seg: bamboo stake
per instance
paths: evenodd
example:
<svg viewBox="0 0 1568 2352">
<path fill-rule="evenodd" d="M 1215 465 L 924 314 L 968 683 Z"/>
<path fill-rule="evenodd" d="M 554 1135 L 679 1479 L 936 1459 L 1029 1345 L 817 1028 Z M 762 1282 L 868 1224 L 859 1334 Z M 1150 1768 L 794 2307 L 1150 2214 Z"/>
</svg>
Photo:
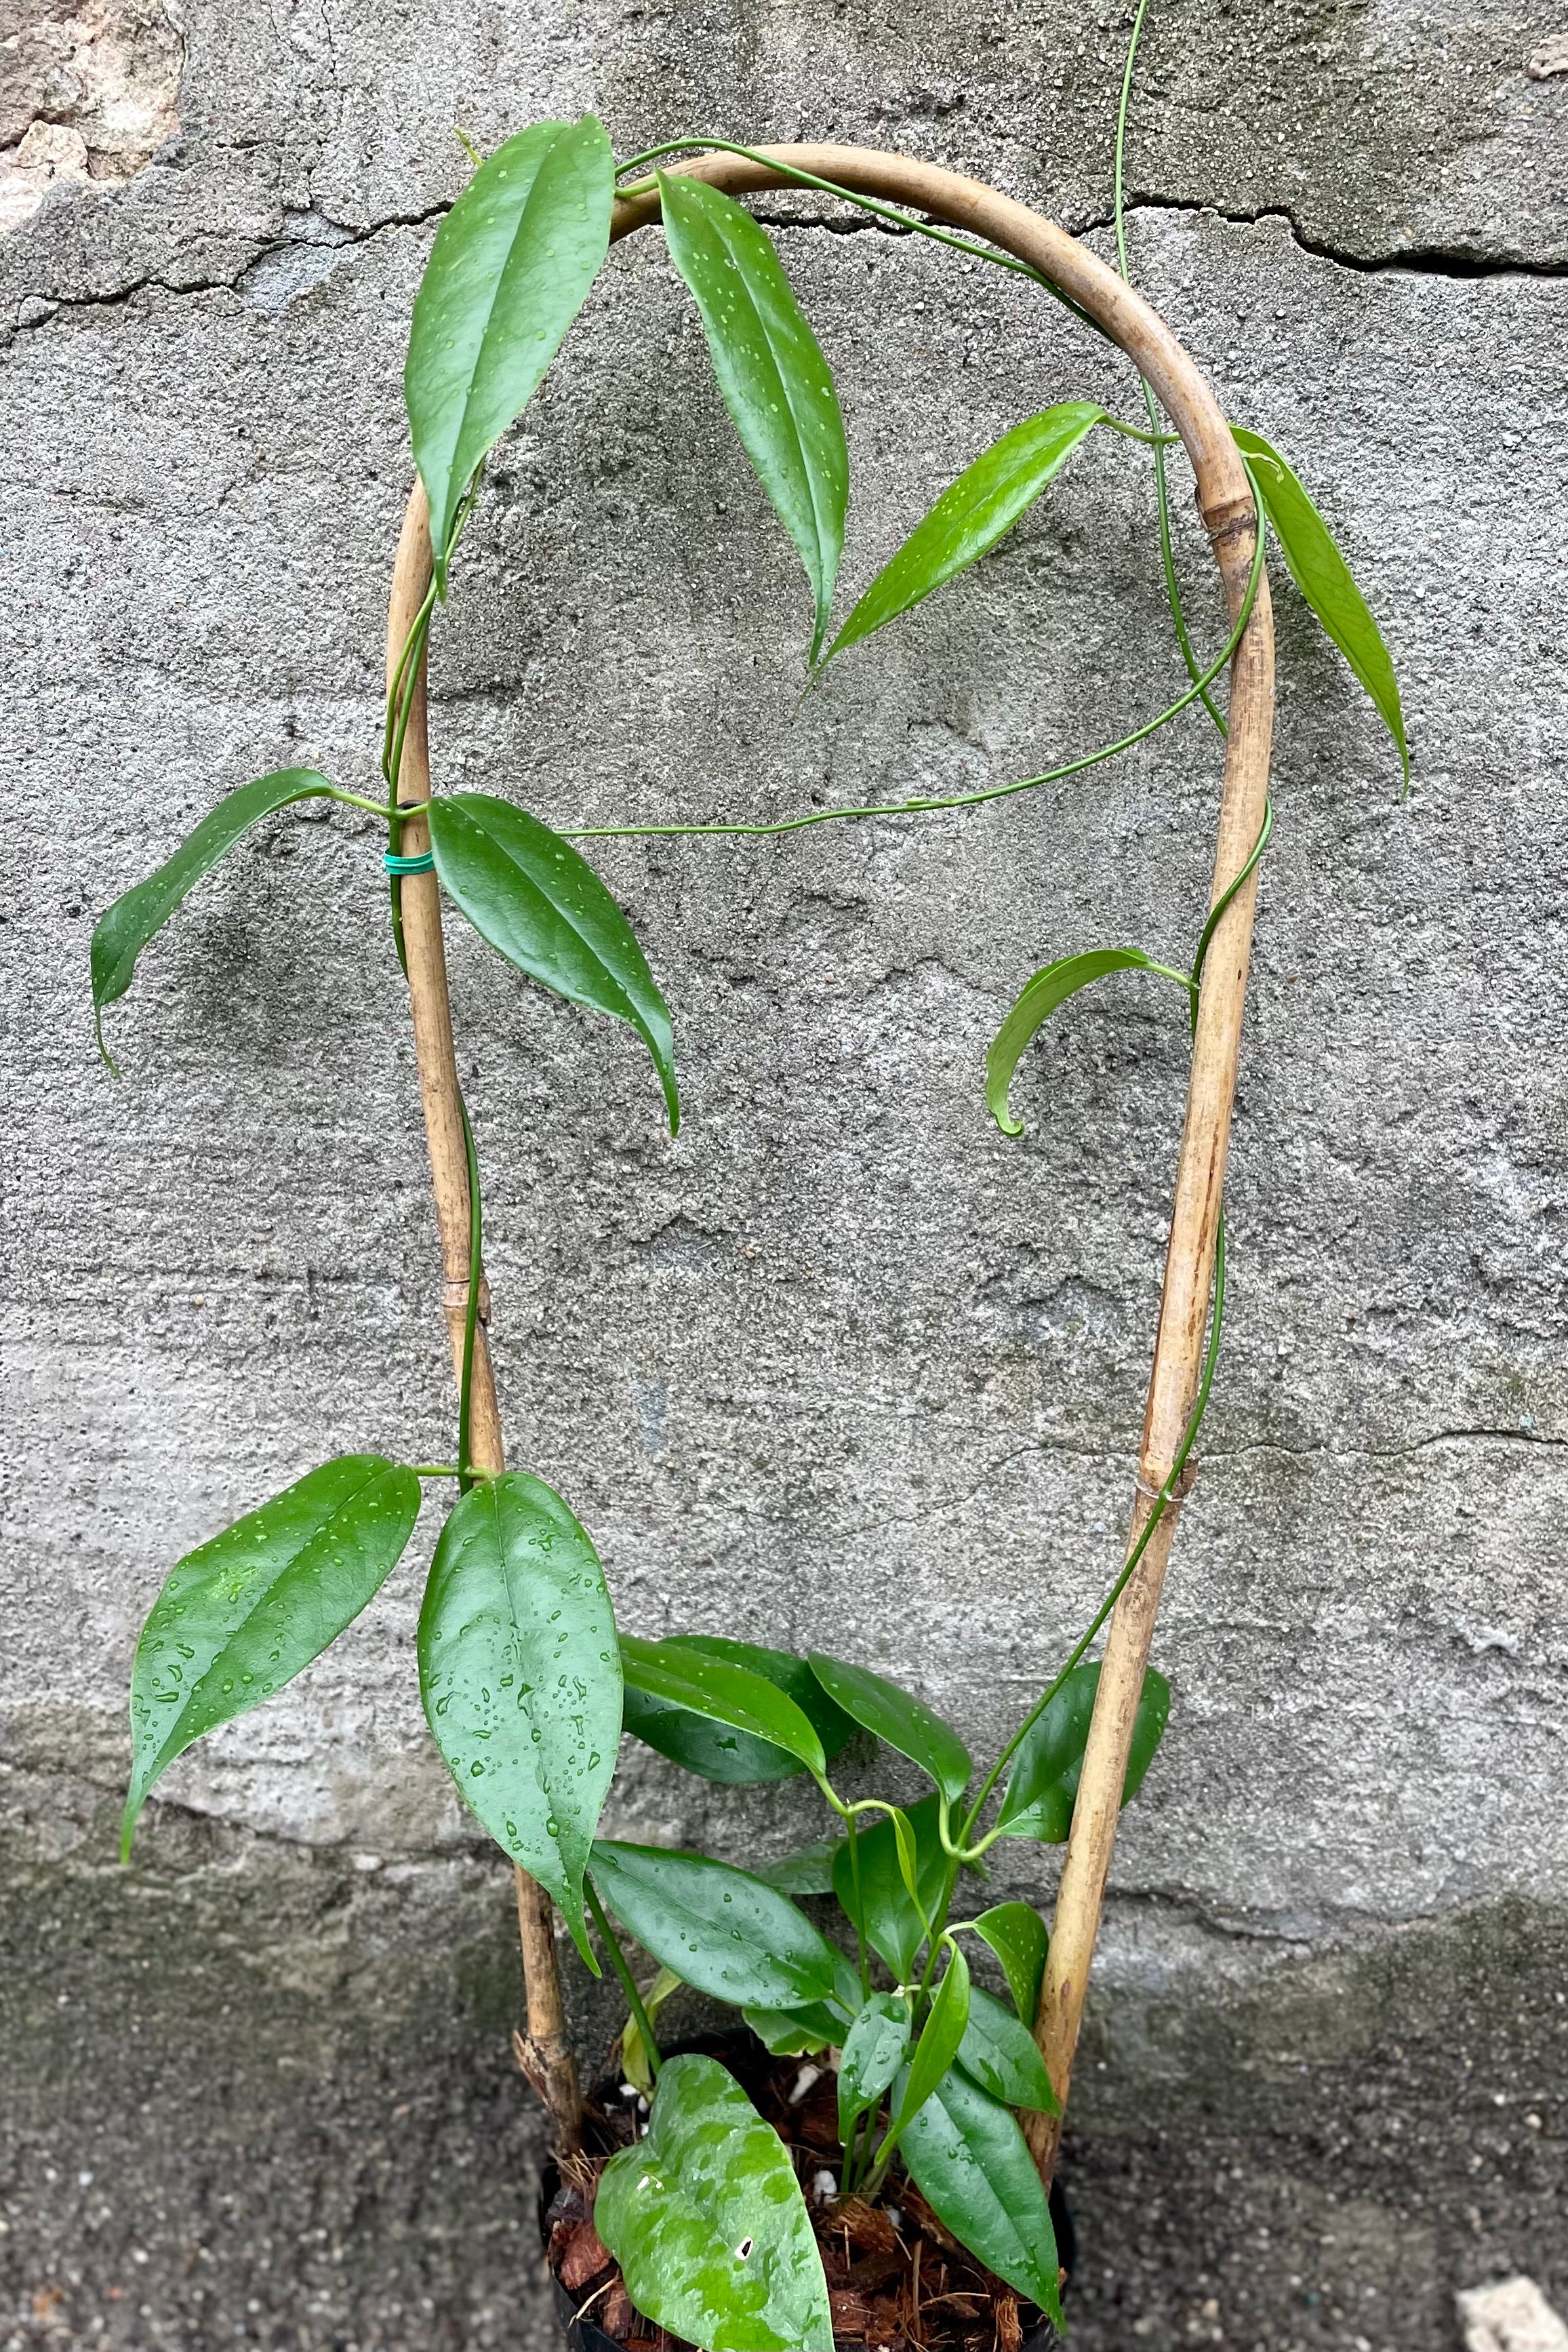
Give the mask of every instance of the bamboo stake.
<svg viewBox="0 0 1568 2352">
<path fill-rule="evenodd" d="M 1155 311 L 1113 270 L 1054 223 L 975 181 L 905 156 L 831 144 L 762 149 L 763 162 L 716 152 L 670 166 L 734 194 L 792 184 L 780 163 L 910 209 L 993 244 L 1040 270 L 1091 314 L 1148 380 L 1186 447 L 1232 617 L 1244 601 L 1258 528 L 1249 480 L 1218 402 L 1193 361 Z M 1249 958 L 1256 877 L 1239 890 L 1216 930 L 1206 962 L 1134 1511 L 1134 1541 L 1173 1464 L 1199 1383 Z M 1112 1852 L 1132 1729 L 1177 1515 L 1168 1507 L 1113 1617 L 1058 1903 L 1036 2031 L 1055 2089 L 1065 2103 Z M 404 883 L 403 901 L 416 1034 L 447 1280 L 448 1319 L 459 1361 L 467 1242 L 466 1187 L 436 887 L 429 876 Z M 1232 664 L 1229 721 L 1211 907 L 1242 869 L 1264 821 L 1273 711 L 1272 621 L 1265 579 Z M 404 520 L 389 642 L 395 657 L 431 575 L 423 494 L 416 486 Z M 561 2019 L 548 1902 L 535 1887 L 523 1937 L 532 2034 L 538 1974 L 540 2018 Z M 423 664 L 404 753 L 401 796 L 422 800 L 429 790 Z M 476 1345 L 475 1461 L 479 1463 L 480 1394 L 497 1465 L 501 1445 L 487 1352 Z M 616 202 L 610 234 L 616 240 L 658 217 L 657 195 Z M 1047 2180 L 1054 2163 L 1058 2129 L 1035 2117 L 1034 2153 Z M 425 833 L 416 819 L 408 827 L 408 846 L 423 846 Z"/>
<path fill-rule="evenodd" d="M 434 872 L 403 877 L 401 897 L 410 1000 L 444 1277 L 443 1300 L 455 1376 L 461 1381 L 468 1292 L 470 1201 L 462 1106 L 450 1010 L 439 888 Z M 549 1897 L 520 1866 L 516 1872 L 516 1895 L 528 2010 L 528 2035 L 517 2040 L 518 2062 L 550 2113 L 556 2153 L 570 2154 L 581 2144 L 581 2104 L 573 2053 L 566 2028 Z M 417 483 L 406 508 L 394 568 L 388 622 L 388 686 L 430 584 L 433 567 L 424 491 Z M 490 1307 L 483 1276 L 473 1355 L 469 1455 L 474 1467 L 493 1474 L 505 1469 L 505 1455 L 486 1330 Z M 397 788 L 400 804 L 424 802 L 430 791 L 425 664 L 423 656 L 409 688 L 411 699 Z M 429 848 L 428 825 L 419 815 L 403 824 L 402 849 L 412 856 Z"/>
</svg>

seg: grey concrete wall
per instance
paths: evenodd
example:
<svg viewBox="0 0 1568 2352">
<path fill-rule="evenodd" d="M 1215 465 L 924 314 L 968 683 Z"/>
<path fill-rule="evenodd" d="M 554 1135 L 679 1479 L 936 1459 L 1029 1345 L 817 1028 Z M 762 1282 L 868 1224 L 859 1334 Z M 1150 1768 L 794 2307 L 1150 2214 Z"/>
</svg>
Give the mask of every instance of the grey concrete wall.
<svg viewBox="0 0 1568 2352">
<path fill-rule="evenodd" d="M 1 1674 L 6 1946 L 1 2256 L 14 2347 L 539 2347 L 549 2342 L 528 2198 L 538 2140 L 506 2034 L 517 2012 L 505 1870 L 461 1812 L 423 1731 L 411 1658 L 432 1523 L 379 1604 L 286 1699 L 226 1731 L 177 1768 L 145 1821 L 134 1870 L 113 1864 L 135 1627 L 172 1558 L 330 1451 L 448 1447 L 451 1410 L 411 1045 L 382 912 L 377 843 L 319 810 L 274 822 L 159 943 L 113 1024 L 125 1079 L 95 1060 L 86 1008 L 92 917 L 227 788 L 287 760 L 372 785 L 383 595 L 409 475 L 398 373 L 433 224 L 463 179 L 454 121 L 486 142 L 543 112 L 599 109 L 622 151 L 685 128 L 904 145 L 994 179 L 1103 240 L 1124 11 L 1012 0 L 998 12 L 873 0 L 202 0 L 99 24 L 43 5 L 8 51 L 11 228 L 0 238 L 0 380 L 10 519 L 5 956 L 13 1185 L 5 1283 L 9 1570 Z M 1405 685 L 1416 778 L 1402 803 L 1395 761 L 1343 668 L 1281 592 L 1277 841 L 1264 882 L 1231 1182 L 1233 1308 L 1205 1449 L 1159 1634 L 1171 1732 L 1119 1849 L 1069 2169 L 1085 2246 L 1075 2337 L 1086 2352 L 1145 2343 L 1426 2352 L 1452 2341 L 1448 2293 L 1500 2269 L 1564 2286 L 1564 714 L 1561 527 L 1568 439 L 1562 11 L 1514 0 L 1155 0 L 1129 162 L 1135 274 L 1210 372 L 1231 412 L 1298 457 L 1383 621 Z M 1130 981 L 1086 1003 L 1028 1060 L 1021 1142 L 982 1114 L 985 1039 L 1021 980 L 1047 955 L 1109 939 L 1179 955 L 1200 921 L 1217 782 L 1215 743 L 1197 722 L 1090 778 L 967 817 L 826 830 L 790 842 L 608 847 L 600 862 L 649 943 L 676 1021 L 687 1121 L 663 1138 L 645 1062 L 628 1034 L 572 1014 L 452 940 L 461 1053 L 488 1171 L 496 1349 L 513 1453 L 572 1499 L 598 1539 L 624 1622 L 822 1643 L 881 1664 L 994 1751 L 1113 1571 L 1152 1328 L 1185 1074 L 1182 1022 Z M 1158 707 L 1178 674 L 1162 615 L 1145 467 L 1126 446 L 1097 447 L 970 581 L 844 666 L 799 714 L 803 590 L 722 416 L 691 313 L 653 236 L 618 252 L 525 426 L 504 446 L 434 654 L 438 773 L 514 795 L 557 822 L 779 812 L 823 799 L 967 789 L 1048 764 Z M 879 233 L 792 223 L 780 250 L 840 376 L 856 479 L 845 585 L 853 592 L 958 464 L 1019 417 L 1073 394 L 1126 406 L 1124 373 L 1049 304 L 1000 276 Z M 793 1790 L 728 1799 L 635 1752 L 611 1804 L 615 1827 L 742 1858 L 818 1832 Z M 102 75 L 138 81 L 144 159 L 109 136 Z M 1181 486 L 1182 557 L 1200 628 L 1218 620 Z M 1047 1898 L 1053 1858 L 1003 1849 L 996 1883 Z M 575 1984 L 587 2050 L 616 2021 Z"/>
</svg>

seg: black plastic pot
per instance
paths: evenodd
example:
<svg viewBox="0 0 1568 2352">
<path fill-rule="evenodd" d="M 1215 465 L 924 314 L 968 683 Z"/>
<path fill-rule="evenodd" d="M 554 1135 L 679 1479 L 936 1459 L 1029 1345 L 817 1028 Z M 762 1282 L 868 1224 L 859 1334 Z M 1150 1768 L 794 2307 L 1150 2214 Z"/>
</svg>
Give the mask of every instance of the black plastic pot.
<svg viewBox="0 0 1568 2352">
<path fill-rule="evenodd" d="M 551 2272 L 550 2285 L 561 2334 L 571 2352 L 624 2352 L 623 2346 L 597 2325 L 591 2315 L 579 2319 L 577 2302 Z M 1050 2207 L 1060 2263 L 1069 2274 L 1062 2290 L 1065 2298 L 1077 2258 L 1076 2232 L 1071 2208 L 1058 2177 L 1051 2183 Z M 538 2195 L 538 2212 L 542 2245 L 548 2250 L 550 2232 L 547 2217 L 561 2181 L 555 2160 L 546 2159 Z M 1050 2326 L 1044 2325 L 1024 2338 L 1020 2352 L 1051 2352 L 1058 2340 Z M 732 2036 L 701 2038 L 692 2044 L 723 2059 L 741 2037 Z M 618 2085 L 607 2081 L 592 2095 L 596 2105 L 606 2095 L 613 2096 Z"/>
</svg>

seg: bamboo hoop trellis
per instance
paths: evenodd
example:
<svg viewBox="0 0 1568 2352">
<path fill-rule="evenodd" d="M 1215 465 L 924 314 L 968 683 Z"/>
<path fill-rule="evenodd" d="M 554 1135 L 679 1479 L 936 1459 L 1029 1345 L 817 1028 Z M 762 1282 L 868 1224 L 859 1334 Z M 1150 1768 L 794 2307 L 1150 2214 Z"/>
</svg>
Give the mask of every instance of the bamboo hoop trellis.
<svg viewBox="0 0 1568 2352">
<path fill-rule="evenodd" d="M 1232 622 L 1245 608 L 1259 526 L 1249 478 L 1215 395 L 1182 344 L 1146 302 L 1092 251 L 1047 217 L 981 184 L 913 158 L 855 147 L 801 144 L 758 150 L 768 162 L 718 152 L 673 166 L 732 194 L 797 185 L 790 173 L 810 173 L 988 241 L 1042 274 L 1089 314 L 1147 379 L 1186 446 Z M 1128 1546 L 1135 1545 L 1172 1475 L 1200 1385 L 1258 887 L 1255 867 L 1230 898 L 1214 930 L 1204 969 Z M 1035 2033 L 1059 2100 L 1065 2106 L 1114 1839 L 1134 1725 L 1189 1465 L 1118 1600 L 1111 1622 L 1053 1921 Z M 444 1302 L 455 1369 L 461 1377 L 469 1267 L 469 1188 L 437 881 L 430 873 L 403 880 L 402 913 L 411 1004 L 444 1276 Z M 1216 907 L 1246 868 L 1265 821 L 1274 701 L 1273 635 L 1267 580 L 1260 577 L 1231 663 L 1228 727 L 1210 906 Z M 558 2146 L 578 2145 L 581 2110 L 562 2003 L 549 1897 L 519 1868 L 516 1880 L 529 2028 L 519 2054 L 551 2113 Z M 389 608 L 388 676 L 392 679 L 433 576 L 425 499 L 417 484 L 406 505 Z M 471 1462 L 485 1472 L 504 1467 L 501 1428 L 486 1337 L 488 1306 L 483 1280 L 473 1359 Z M 398 787 L 401 803 L 423 803 L 431 793 L 423 656 L 413 682 Z M 612 242 L 659 217 L 657 194 L 615 203 Z M 1054 2168 L 1061 2122 L 1028 2117 L 1030 2146 L 1047 2182 Z M 416 855 L 429 844 L 423 817 L 407 819 L 401 846 Z"/>
</svg>

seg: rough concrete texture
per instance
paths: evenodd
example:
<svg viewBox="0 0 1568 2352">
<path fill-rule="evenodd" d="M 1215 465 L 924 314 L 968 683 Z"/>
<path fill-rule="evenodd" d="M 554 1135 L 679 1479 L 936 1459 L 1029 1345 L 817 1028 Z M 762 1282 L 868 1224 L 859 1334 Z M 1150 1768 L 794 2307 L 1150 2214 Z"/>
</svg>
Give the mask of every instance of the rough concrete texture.
<svg viewBox="0 0 1568 2352">
<path fill-rule="evenodd" d="M 462 182 L 452 122 L 490 141 L 518 121 L 594 104 L 622 151 L 688 127 L 904 144 L 971 168 L 1093 230 L 1126 17 L 1059 1 L 894 11 L 871 0 L 183 10 L 179 132 L 120 187 L 62 185 L 0 245 L 5 488 L 12 516 L 5 858 L 15 1137 L 6 1297 L 5 2147 L 0 2179 L 10 2346 L 544 2347 L 530 2200 L 538 2134 L 510 2065 L 508 1885 L 429 1749 L 411 1643 L 431 1534 L 288 1700 L 226 1731 L 172 1774 L 128 1874 L 112 1863 L 135 1629 L 172 1559 L 327 1453 L 450 1447 L 450 1397 L 407 1019 L 382 913 L 379 844 L 319 809 L 278 819 L 203 889 L 110 1018 L 124 1081 L 91 1051 L 85 953 L 92 918 L 228 787 L 287 760 L 371 787 L 389 554 L 410 474 L 398 398 L 408 308 L 435 221 Z M 1452 2293 L 1521 2270 L 1564 2295 L 1563 77 L 1539 69 L 1563 22 L 1510 0 L 1156 0 L 1129 163 L 1134 266 L 1240 418 L 1297 457 L 1382 618 L 1406 688 L 1415 780 L 1281 580 L 1277 845 L 1269 856 L 1230 1181 L 1233 1305 L 1157 1648 L 1176 1689 L 1172 1730 L 1127 1817 L 1070 2141 L 1082 2352 L 1153 2343 L 1415 2352 L 1457 2343 Z M 559 1486 L 595 1532 L 624 1622 L 824 1643 L 907 1677 L 991 1753 L 1113 1571 L 1155 1303 L 1185 1071 L 1176 1002 L 1111 983 L 1029 1056 L 1022 1141 L 983 1115 L 986 1040 L 1030 970 L 1051 953 L 1129 939 L 1180 957 L 1198 929 L 1209 856 L 1217 743 L 1198 722 L 1079 781 L 968 816 L 825 829 L 784 843 L 604 845 L 601 864 L 648 944 L 675 1013 L 687 1120 L 677 1143 L 631 1035 L 526 991 L 457 929 L 451 941 L 462 1056 L 487 1171 L 496 1348 L 512 1452 Z M 1121 730 L 1174 690 L 1145 465 L 1125 445 L 1093 446 L 993 561 L 859 653 L 798 712 L 807 614 L 713 389 L 699 334 L 655 235 L 620 250 L 524 427 L 508 440 L 437 635 L 439 775 L 512 793 L 559 823 L 780 813 L 813 802 L 961 790 L 1020 775 Z M 845 593 L 853 594 L 957 465 L 1018 418 L 1067 394 L 1131 400 L 1125 371 L 1001 274 L 873 230 L 780 229 L 781 251 L 839 373 L 856 473 Z M 796 1787 L 726 1797 L 633 1752 L 612 1804 L 619 1829 L 738 1857 L 792 1844 L 821 1824 Z M 999 1849 L 995 1885 L 1049 1895 L 1054 1859 Z M 1219 625 L 1183 489 L 1181 561 L 1211 643 Z M 617 2021 L 575 1980 L 587 2051 Z"/>
</svg>

